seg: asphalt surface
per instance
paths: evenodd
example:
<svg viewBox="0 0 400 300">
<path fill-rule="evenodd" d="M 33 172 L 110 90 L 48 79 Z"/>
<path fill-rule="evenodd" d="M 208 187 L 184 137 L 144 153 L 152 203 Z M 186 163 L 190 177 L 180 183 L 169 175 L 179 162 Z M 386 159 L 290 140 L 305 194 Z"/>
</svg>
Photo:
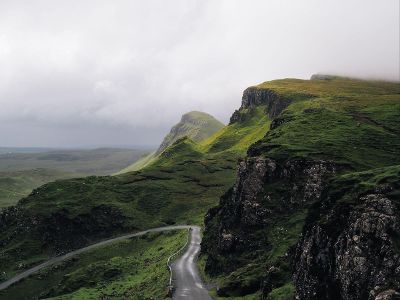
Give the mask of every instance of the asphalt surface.
<svg viewBox="0 0 400 300">
<path fill-rule="evenodd" d="M 176 289 L 173 295 L 173 299 L 178 300 L 184 299 L 187 300 L 212 300 L 199 275 L 199 271 L 197 267 L 196 260 L 200 250 L 201 237 L 200 232 L 200 228 L 194 226 L 191 231 L 190 242 L 184 254 L 172 264 L 172 272 L 173 284 Z"/>
<path fill-rule="evenodd" d="M 193 228 L 197 227 L 182 225 L 178 225 L 176 226 L 169 226 L 154 228 L 139 232 L 129 234 L 106 240 L 100 242 L 77 250 L 73 251 L 61 256 L 55 257 L 43 263 L 25 271 L 15 276 L 4 282 L 0 283 L 0 290 L 6 289 L 6 288 L 15 283 L 33 274 L 44 268 L 48 267 L 54 264 L 65 260 L 73 256 L 87 251 L 97 247 L 102 246 L 109 244 L 126 239 L 134 237 L 143 235 L 149 232 L 157 232 L 184 229 Z M 211 299 L 209 298 L 185 298 L 188 299 Z M 193 238 L 193 232 L 192 235 Z"/>
</svg>

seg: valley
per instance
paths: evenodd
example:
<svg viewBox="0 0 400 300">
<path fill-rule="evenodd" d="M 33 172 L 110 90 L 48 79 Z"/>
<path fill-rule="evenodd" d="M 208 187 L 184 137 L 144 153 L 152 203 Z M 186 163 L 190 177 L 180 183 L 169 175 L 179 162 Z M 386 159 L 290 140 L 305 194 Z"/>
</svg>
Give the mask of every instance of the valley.
<svg viewBox="0 0 400 300">
<path fill-rule="evenodd" d="M 336 299 L 387 299 L 381 295 L 398 295 L 400 256 L 398 244 L 400 192 L 400 85 L 396 82 L 371 81 L 332 76 L 314 76 L 311 80 L 288 79 L 274 80 L 250 87 L 244 91 L 240 108 L 233 113 L 228 126 L 223 126 L 209 115 L 196 112 L 183 117 L 156 151 L 142 158 L 142 162 L 121 168 L 114 176 L 93 176 L 59 180 L 42 185 L 16 204 L 0 210 L 0 267 L 4 281 L 23 271 L 51 258 L 115 236 L 162 226 L 193 224 L 204 228 L 198 265 L 203 278 L 211 288 L 210 293 L 215 299 Z M 179 232 L 145 236 L 137 240 L 120 242 L 97 249 L 50 271 L 46 270 L 2 291 L 3 299 L 17 299 L 25 291 L 29 291 L 27 298 L 80 299 L 159 299 L 164 296 L 168 273 L 165 269 L 165 259 L 185 242 L 185 233 Z M 198 253 L 194 251 L 191 257 L 196 261 Z M 129 269 L 128 264 L 135 265 L 134 271 Z M 177 295 L 183 295 L 178 285 Z"/>
<path fill-rule="evenodd" d="M 151 149 L 144 149 L 140 150 L 132 149 L 103 148 L 93 149 L 70 149 L 32 148 L 0 148 L 0 207 L 5 207 L 15 204 L 20 199 L 29 195 L 32 190 L 44 184 L 55 180 L 62 179 L 81 177 L 92 175 L 109 175 L 114 173 L 151 152 Z"/>
</svg>

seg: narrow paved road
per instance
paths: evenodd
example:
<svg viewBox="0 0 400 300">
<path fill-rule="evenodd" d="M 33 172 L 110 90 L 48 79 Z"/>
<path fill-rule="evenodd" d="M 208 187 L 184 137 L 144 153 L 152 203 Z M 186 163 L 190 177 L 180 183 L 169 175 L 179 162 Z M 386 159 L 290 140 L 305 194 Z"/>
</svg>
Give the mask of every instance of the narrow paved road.
<svg viewBox="0 0 400 300">
<path fill-rule="evenodd" d="M 175 226 L 169 226 L 149 229 L 144 231 L 134 233 L 121 236 L 113 239 L 105 240 L 95 244 L 73 251 L 61 256 L 55 257 L 43 263 L 25 271 L 15 276 L 4 282 L 0 283 L 0 290 L 5 289 L 11 285 L 37 272 L 42 269 L 52 265 L 59 262 L 63 261 L 73 256 L 87 251 L 97 247 L 102 246 L 133 237 L 140 236 L 145 234 L 149 232 L 158 232 L 172 230 L 186 229 L 191 228 L 195 228 L 194 226 L 180 225 Z M 201 299 L 210 299 L 208 298 L 198 298 Z M 192 299 L 197 299 L 196 297 Z"/>
<path fill-rule="evenodd" d="M 187 249 L 183 255 L 172 264 L 172 269 L 173 283 L 176 288 L 172 299 L 179 300 L 183 299 L 188 300 L 212 300 L 200 277 L 196 262 L 196 260 L 200 250 L 201 237 L 200 232 L 200 228 L 193 226 L 191 232 L 190 242 Z"/>
</svg>

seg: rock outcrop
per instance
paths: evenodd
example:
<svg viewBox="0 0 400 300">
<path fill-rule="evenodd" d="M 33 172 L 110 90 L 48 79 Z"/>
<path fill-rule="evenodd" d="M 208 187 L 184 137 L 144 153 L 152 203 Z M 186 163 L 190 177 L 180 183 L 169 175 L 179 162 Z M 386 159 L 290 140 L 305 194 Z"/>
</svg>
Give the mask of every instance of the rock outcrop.
<svg viewBox="0 0 400 300">
<path fill-rule="evenodd" d="M 400 299 L 400 169 L 397 158 L 391 155 L 399 151 L 399 140 L 393 135 L 382 138 L 379 128 L 371 128 L 353 121 L 343 109 L 343 92 L 351 87 L 347 85 L 350 79 L 319 75 L 308 82 L 312 88 L 306 90 L 303 80 L 288 80 L 288 85 L 294 85 L 290 88 L 271 82 L 244 90 L 241 107 L 231 117 L 230 124 L 245 123 L 253 110 L 260 114 L 262 108 L 271 121 L 270 130 L 266 135 L 248 149 L 246 158 L 239 161 L 237 167 L 237 178 L 234 185 L 220 200 L 219 205 L 209 210 L 205 218 L 205 231 L 202 250 L 207 256 L 205 271 L 213 276 L 225 276 L 217 292 L 221 296 L 240 297 L 260 291 L 262 300 L 284 295 L 286 299 L 307 300 L 365 300 Z M 336 100 L 328 104 L 317 98 L 328 95 Z M 390 162 L 380 158 L 379 154 L 392 157 Z M 376 122 L 368 121 L 368 125 L 383 128 Z M 286 110 L 293 100 L 297 104 Z M 344 86 L 341 91 L 336 90 L 339 84 Z M 363 104 L 358 109 L 363 109 L 368 104 Z M 331 107 L 336 107 L 333 114 Z M 364 142 L 371 137 L 371 142 Z M 367 158 L 372 153 L 378 153 Z"/>
<path fill-rule="evenodd" d="M 303 238 L 299 243 L 296 252 L 294 278 L 298 299 L 342 299 L 346 300 L 377 299 L 400 299 L 400 256 L 398 250 L 399 217 L 395 203 L 384 194 L 391 189 L 384 188 L 359 196 L 351 206 L 344 203 L 337 203 L 332 199 L 328 198 L 323 200 L 317 220 L 311 220 L 306 227 Z"/>
<path fill-rule="evenodd" d="M 245 121 L 246 115 L 244 112 L 244 110 L 252 109 L 258 106 L 266 106 L 266 114 L 272 119 L 279 115 L 292 101 L 279 95 L 275 92 L 271 90 L 267 89 L 259 89 L 255 87 L 250 87 L 245 90 L 242 97 L 242 104 L 239 110 L 236 110 L 233 114 L 230 119 L 230 124 L 237 122 L 241 122 Z"/>
<path fill-rule="evenodd" d="M 327 161 L 290 160 L 282 164 L 270 159 L 259 156 L 247 158 L 239 162 L 236 182 L 233 188 L 221 198 L 220 205 L 210 210 L 205 219 L 205 235 L 203 243 L 208 256 L 205 270 L 211 274 L 217 274 L 221 272 L 231 272 L 245 263 L 250 261 L 260 251 L 266 250 L 272 247 L 268 236 L 263 233 L 276 227 L 275 222 L 282 216 L 289 217 L 320 198 L 321 192 L 324 186 L 325 179 L 336 171 L 337 166 Z M 283 194 L 274 189 L 280 185 L 285 186 L 287 193 Z M 261 280 L 256 287 L 260 288 Z"/>
<path fill-rule="evenodd" d="M 210 210 L 205 219 L 204 251 L 208 254 L 206 271 L 211 274 L 230 273 L 251 262 L 258 257 L 260 251 L 268 252 L 273 250 L 269 234 L 279 218 L 287 218 L 312 205 L 301 238 L 276 262 L 265 269 L 264 274 L 258 285 L 253 283 L 253 292 L 262 286 L 263 297 L 267 298 L 272 289 L 282 284 L 282 266 L 292 271 L 296 295 L 296 299 L 307 300 L 328 299 L 326 300 L 400 299 L 400 221 L 397 204 L 389 196 L 393 189 L 390 185 L 378 186 L 372 191 L 343 199 L 337 196 L 350 194 L 348 186 L 338 191 L 331 187 L 328 179 L 343 168 L 328 161 L 290 160 L 282 164 L 268 158 L 258 156 L 244 159 L 238 163 L 237 179 L 233 188 L 221 198 L 220 205 Z M 240 295 L 250 290 L 245 283 L 231 282 L 219 289 L 220 295 Z M 273 190 L 275 186 L 285 187 L 285 193 Z"/>
</svg>

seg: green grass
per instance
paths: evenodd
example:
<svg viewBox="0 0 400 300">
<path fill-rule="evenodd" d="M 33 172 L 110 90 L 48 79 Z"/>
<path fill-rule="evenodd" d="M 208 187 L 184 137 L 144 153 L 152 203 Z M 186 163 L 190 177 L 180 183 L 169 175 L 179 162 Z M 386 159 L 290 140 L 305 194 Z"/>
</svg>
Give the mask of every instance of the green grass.
<svg viewBox="0 0 400 300">
<path fill-rule="evenodd" d="M 183 115 L 181 121 L 172 128 L 169 134 L 166 135 L 158 150 L 152 153 L 118 172 L 117 175 L 127 173 L 127 172 L 138 171 L 153 164 L 159 159 L 159 155 L 165 150 L 179 140 L 187 138 L 195 142 L 201 142 L 214 134 L 224 127 L 224 124 L 217 120 L 212 116 L 206 113 L 196 111 L 192 111 Z M 169 153 L 179 151 L 179 149 L 173 150 L 169 148 Z"/>
<path fill-rule="evenodd" d="M 385 189 L 385 187 L 391 187 L 391 191 L 386 191 L 385 194 L 394 201 L 396 205 L 400 205 L 400 165 L 394 165 L 394 166 L 372 169 L 360 172 L 353 172 L 340 175 L 332 179 L 329 184 L 325 198 L 329 198 L 334 205 L 342 207 L 346 211 L 350 208 L 359 204 L 359 196 L 369 193 L 374 193 L 377 188 Z M 319 214 L 320 212 L 319 208 L 314 207 L 309 216 L 309 218 L 313 218 L 315 214 Z"/>
<path fill-rule="evenodd" d="M 356 80 L 336 77 L 327 80 L 308 80 L 286 79 L 267 82 L 252 88 L 257 89 L 267 89 L 292 102 L 273 122 L 278 125 L 259 137 L 257 142 L 249 147 L 248 156 L 262 156 L 273 159 L 281 166 L 289 160 L 323 160 L 335 163 L 338 167 L 338 172 L 329 186 L 329 193 L 338 199 L 338 205 L 349 207 L 354 205 L 358 194 L 373 189 L 382 184 L 398 185 L 400 178 L 398 166 L 400 159 L 400 83 Z M 272 212 L 268 217 L 268 225 L 247 232 L 246 240 L 257 242 L 251 249 L 234 250 L 228 253 L 218 253 L 216 235 L 220 229 L 220 217 L 225 214 L 230 215 L 232 211 L 221 211 L 208 225 L 210 227 L 203 240 L 208 255 L 212 257 L 208 266 L 209 274 L 204 275 L 209 281 L 218 283 L 220 299 L 230 299 L 234 297 L 251 297 L 260 291 L 261 282 L 268 282 L 263 291 L 268 299 L 294 299 L 294 290 L 292 278 L 291 254 L 299 239 L 304 227 L 310 219 L 317 219 L 320 212 L 310 203 L 297 207 L 290 204 L 288 189 L 293 183 L 293 179 L 276 176 L 273 180 L 269 179 L 258 197 L 262 206 Z M 241 224 L 229 226 L 229 230 L 234 233 L 243 229 Z M 393 190 L 393 199 L 398 199 L 399 186 Z M 272 275 L 266 275 L 271 266 L 277 269 Z M 227 192 L 221 203 L 230 199 L 231 192 Z M 231 146 L 228 138 L 219 147 Z M 204 269 L 208 265 L 203 257 L 200 266 Z M 228 132 L 235 124 L 224 128 Z M 336 224 L 331 224 L 333 228 L 341 228 Z M 298 177 L 297 182 L 307 179 Z M 400 240 L 396 235 L 395 241 Z"/>
<path fill-rule="evenodd" d="M 314 159 L 327 159 L 345 165 L 354 170 L 363 170 L 392 165 L 400 162 L 400 133 L 398 121 L 400 117 L 400 85 L 396 83 L 363 81 L 338 78 L 330 80 L 279 80 L 260 84 L 257 88 L 268 88 L 294 101 L 278 118 L 283 120 L 283 124 L 271 131 L 258 143 L 250 148 L 253 155 L 261 154 L 281 161 L 288 158 L 299 157 Z M 308 95 L 308 97 L 301 97 L 301 95 Z"/>
<path fill-rule="evenodd" d="M 295 289 L 293 285 L 294 284 L 289 283 L 285 284 L 285 285 L 275 289 L 270 292 L 267 298 L 267 300 L 293 300 L 294 298 Z"/>
<path fill-rule="evenodd" d="M 16 204 L 18 200 L 29 195 L 34 189 L 44 184 L 55 180 L 93 175 L 105 175 L 113 173 L 129 163 L 136 160 L 147 151 L 142 150 L 122 149 L 96 149 L 92 150 L 55 150 L 36 153 L 4 153 L 0 154 L 0 208 Z"/>
<path fill-rule="evenodd" d="M 164 139 L 159 150 L 159 153 L 178 140 L 184 137 L 188 137 L 194 141 L 199 142 L 207 138 L 225 126 L 223 124 L 210 115 L 202 112 L 194 111 L 186 114 L 182 116 L 182 120 L 171 129 L 171 131 Z"/>
<path fill-rule="evenodd" d="M 36 299 L 37 297 L 49 299 L 99 299 L 103 298 L 122 299 L 164 299 L 169 277 L 169 273 L 166 267 L 167 258 L 185 244 L 187 236 L 187 232 L 183 230 L 163 233 L 151 233 L 139 238 L 134 238 L 103 247 L 95 249 L 43 270 L 8 288 L 0 293 L 0 299 Z"/>
<path fill-rule="evenodd" d="M 222 297 L 218 296 L 216 291 L 217 290 L 213 289 L 209 292 L 211 297 L 216 300 L 225 300 L 223 299 L 230 300 L 259 300 L 261 296 L 260 293 L 256 293 L 254 294 L 237 297 Z"/>
<path fill-rule="evenodd" d="M 134 163 L 123 169 L 115 173 L 114 175 L 119 175 L 130 172 L 137 171 L 144 168 L 154 162 L 157 158 L 156 152 L 155 151 L 151 153 L 145 156 L 144 156 Z"/>
<path fill-rule="evenodd" d="M 245 154 L 246 147 L 236 147 L 244 138 L 247 142 L 251 138 L 245 132 L 231 148 L 224 151 L 215 152 L 207 150 L 203 144 L 199 144 L 187 138 L 182 138 L 169 147 L 151 164 L 142 170 L 114 176 L 90 177 L 58 181 L 46 184 L 18 203 L 18 212 L 9 214 L 5 221 L 0 241 L 3 245 L 0 249 L 0 268 L 9 274 L 13 274 L 22 270 L 29 260 L 36 257 L 51 256 L 58 252 L 77 248 L 100 239 L 131 231 L 172 224 L 202 224 L 205 213 L 218 202 L 219 197 L 233 184 L 237 159 Z M 262 130 L 267 130 L 269 121 L 265 119 L 259 120 L 260 115 L 249 112 L 249 120 L 254 123 L 254 130 L 259 131 L 258 125 L 263 125 Z M 27 243 L 35 244 L 35 247 L 23 247 Z M 224 139 L 226 134 L 221 134 L 219 138 Z M 243 128 L 249 125 L 243 124 Z"/>
<path fill-rule="evenodd" d="M 265 112 L 265 107 L 261 106 L 250 110 L 242 111 L 242 113 L 247 114 L 252 117 L 247 118 L 244 122 L 238 122 L 227 126 L 199 144 L 204 151 L 212 153 L 216 153 L 227 150 L 232 151 L 245 152 L 249 146 L 263 137 L 268 132 L 270 125 L 270 121 Z"/>
<path fill-rule="evenodd" d="M 63 178 L 71 178 L 77 175 L 76 174 L 68 173 L 64 173 L 64 172 L 46 169 L 31 169 L 33 170 L 13 171 L 7 171 L 0 172 L 0 208 L 10 206 L 16 204 L 18 200 L 29 195 L 33 189 L 38 187 L 48 182 Z"/>
<path fill-rule="evenodd" d="M 290 79 L 267 82 L 255 87 L 257 89 L 269 89 L 292 102 L 277 119 L 283 122 L 277 127 L 270 131 L 271 120 L 267 116 L 264 106 L 241 110 L 242 121 L 226 126 L 198 143 L 197 138 L 177 137 L 159 156 L 144 163 L 145 167 L 139 170 L 115 176 L 65 180 L 47 184 L 37 190 L 18 204 L 16 213 L 11 210 L 2 216 L 0 243 L 0 268 L 10 274 L 20 271 L 31 263 L 60 251 L 80 247 L 96 240 L 129 231 L 170 224 L 185 223 L 201 224 L 205 214 L 234 183 L 237 159 L 246 155 L 255 156 L 260 155 L 275 159 L 279 164 L 295 158 L 329 160 L 343 167 L 337 176 L 351 176 L 345 173 L 353 173 L 352 178 L 338 177 L 337 185 L 332 184 L 332 192 L 337 187 L 337 194 L 350 188 L 355 176 L 368 179 L 356 182 L 360 186 L 373 186 L 381 180 L 397 180 L 398 170 L 391 165 L 400 164 L 399 111 L 400 87 L 398 83 L 374 82 L 337 78 L 327 80 L 302 80 Z M 260 283 L 266 275 L 266 270 L 273 266 L 279 269 L 270 282 L 272 299 L 283 299 L 285 294 L 291 295 L 291 264 L 286 254 L 295 246 L 306 220 L 315 212 L 307 206 L 289 210 L 286 203 L 282 202 L 287 182 L 277 180 L 267 186 L 264 192 L 278 196 L 275 202 L 262 202 L 276 213 L 269 219 L 268 227 L 249 233 L 264 247 L 218 257 L 220 273 L 215 279 L 227 296 L 251 299 L 260 295 Z M 373 171 L 374 177 L 362 175 L 372 169 L 381 171 Z M 351 203 L 351 198 L 343 197 L 342 201 Z M 217 246 L 209 243 L 210 249 Z M 213 224 L 217 231 L 218 223 Z"/>
</svg>

